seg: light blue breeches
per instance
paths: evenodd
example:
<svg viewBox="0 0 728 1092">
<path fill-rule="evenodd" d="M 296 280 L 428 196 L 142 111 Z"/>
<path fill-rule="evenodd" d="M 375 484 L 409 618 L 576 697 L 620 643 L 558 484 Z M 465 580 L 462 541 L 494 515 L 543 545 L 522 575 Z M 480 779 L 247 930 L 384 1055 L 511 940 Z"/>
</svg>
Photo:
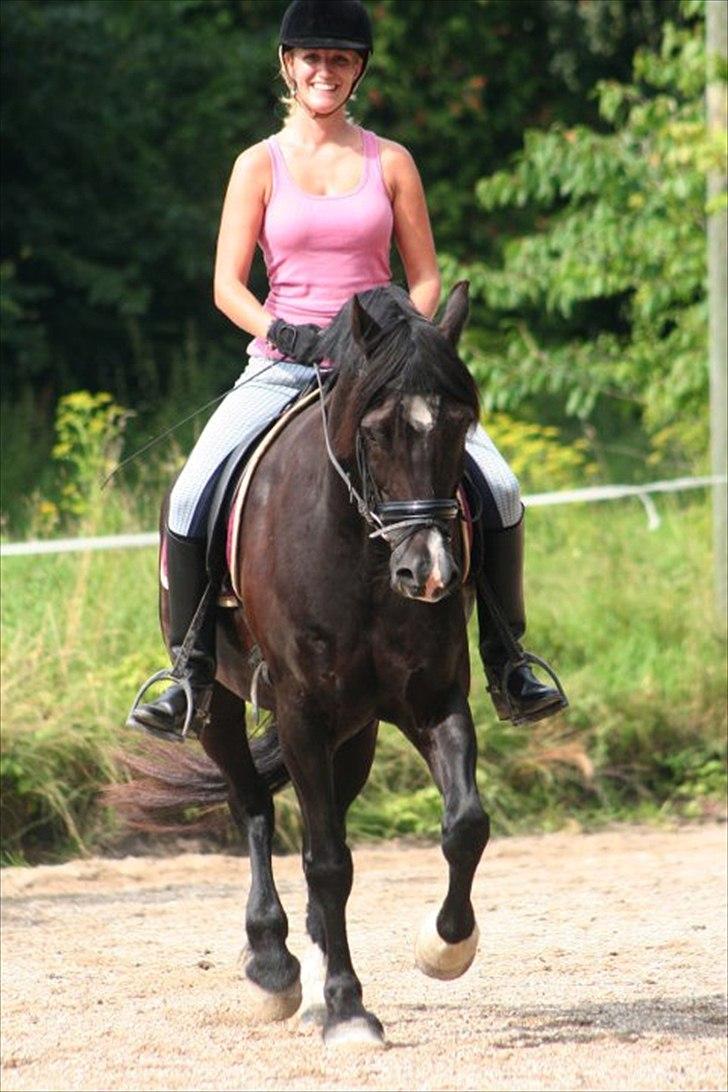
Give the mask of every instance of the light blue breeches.
<svg viewBox="0 0 728 1092">
<path fill-rule="evenodd" d="M 252 357 L 244 373 L 208 421 L 173 488 L 170 499 L 169 529 L 180 536 L 201 537 L 206 534 L 207 514 L 217 476 L 227 457 L 238 445 L 250 443 L 312 380 L 314 371 L 309 367 L 289 362 L 274 362 L 262 357 Z M 483 517 L 491 526 L 510 527 L 521 519 L 521 505 L 518 481 L 482 427 L 478 425 L 471 430 L 466 443 L 466 450 L 478 466 L 491 497 L 484 497 Z"/>
</svg>

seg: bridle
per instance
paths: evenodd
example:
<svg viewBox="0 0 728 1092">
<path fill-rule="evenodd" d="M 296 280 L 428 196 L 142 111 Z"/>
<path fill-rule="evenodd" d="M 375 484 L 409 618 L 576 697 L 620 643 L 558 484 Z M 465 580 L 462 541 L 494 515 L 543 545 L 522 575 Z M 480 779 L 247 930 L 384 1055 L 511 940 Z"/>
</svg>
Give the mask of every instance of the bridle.
<svg viewBox="0 0 728 1092">
<path fill-rule="evenodd" d="M 362 517 L 373 529 L 369 534 L 370 539 L 382 538 L 394 549 L 420 530 L 433 527 L 439 529 L 445 539 L 451 539 L 451 524 L 461 513 L 459 501 L 455 498 L 435 498 L 382 501 L 379 489 L 371 473 L 364 443 L 360 431 L 356 433 L 356 462 L 358 478 L 361 484 L 361 494 L 356 488 L 351 477 L 340 464 L 332 448 L 324 399 L 324 388 L 319 367 L 314 365 L 320 393 L 320 406 L 325 444 L 329 461 L 346 485 L 350 502 L 354 504 Z"/>
</svg>

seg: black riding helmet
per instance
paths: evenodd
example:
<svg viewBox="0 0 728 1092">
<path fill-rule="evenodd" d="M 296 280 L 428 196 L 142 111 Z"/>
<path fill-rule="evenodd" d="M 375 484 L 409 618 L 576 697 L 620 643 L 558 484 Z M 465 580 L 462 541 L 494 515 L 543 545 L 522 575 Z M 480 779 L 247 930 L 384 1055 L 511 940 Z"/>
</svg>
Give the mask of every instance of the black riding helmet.
<svg viewBox="0 0 728 1092">
<path fill-rule="evenodd" d="M 360 53 L 364 62 L 362 70 L 352 89 L 352 93 L 364 74 L 373 45 L 372 27 L 368 13 L 361 0 L 293 0 L 284 14 L 279 35 L 279 47 L 282 52 L 295 48 L 350 49 Z"/>
</svg>

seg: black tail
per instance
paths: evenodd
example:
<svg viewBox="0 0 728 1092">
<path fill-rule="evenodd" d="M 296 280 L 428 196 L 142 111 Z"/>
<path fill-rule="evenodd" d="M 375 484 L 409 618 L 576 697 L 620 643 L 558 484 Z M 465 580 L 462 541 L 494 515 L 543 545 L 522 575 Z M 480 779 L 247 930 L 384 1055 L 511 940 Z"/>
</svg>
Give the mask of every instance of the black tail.
<svg viewBox="0 0 728 1092">
<path fill-rule="evenodd" d="M 209 815 L 228 802 L 229 788 L 219 768 L 202 752 L 185 746 L 153 742 L 149 740 L 134 754 L 119 754 L 119 765 L 132 779 L 109 787 L 103 793 L 104 801 L 118 811 L 130 826 L 151 832 L 193 832 L 209 828 Z M 282 758 L 276 727 L 272 725 L 265 733 L 250 740 L 250 747 L 256 770 L 272 793 L 276 793 L 291 780 Z M 190 821 L 188 813 L 191 808 L 199 810 L 196 819 Z"/>
</svg>

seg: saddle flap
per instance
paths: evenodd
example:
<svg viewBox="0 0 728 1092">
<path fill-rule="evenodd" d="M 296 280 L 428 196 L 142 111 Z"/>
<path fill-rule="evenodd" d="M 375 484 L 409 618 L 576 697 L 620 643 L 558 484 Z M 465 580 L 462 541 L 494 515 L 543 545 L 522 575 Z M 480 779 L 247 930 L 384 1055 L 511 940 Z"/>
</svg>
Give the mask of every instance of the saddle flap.
<svg viewBox="0 0 728 1092">
<path fill-rule="evenodd" d="M 224 539 L 222 535 L 222 522 L 218 527 L 219 545 L 224 545 L 224 573 L 230 577 L 232 589 L 239 600 L 242 601 L 242 590 L 236 564 L 239 532 L 246 495 L 255 471 L 262 457 L 289 423 L 304 409 L 317 400 L 320 395 L 317 389 L 298 399 L 271 426 L 262 437 L 257 438 L 256 445 L 249 453 L 243 465 L 238 466 L 238 471 L 230 481 L 224 524 L 225 530 Z"/>
</svg>

